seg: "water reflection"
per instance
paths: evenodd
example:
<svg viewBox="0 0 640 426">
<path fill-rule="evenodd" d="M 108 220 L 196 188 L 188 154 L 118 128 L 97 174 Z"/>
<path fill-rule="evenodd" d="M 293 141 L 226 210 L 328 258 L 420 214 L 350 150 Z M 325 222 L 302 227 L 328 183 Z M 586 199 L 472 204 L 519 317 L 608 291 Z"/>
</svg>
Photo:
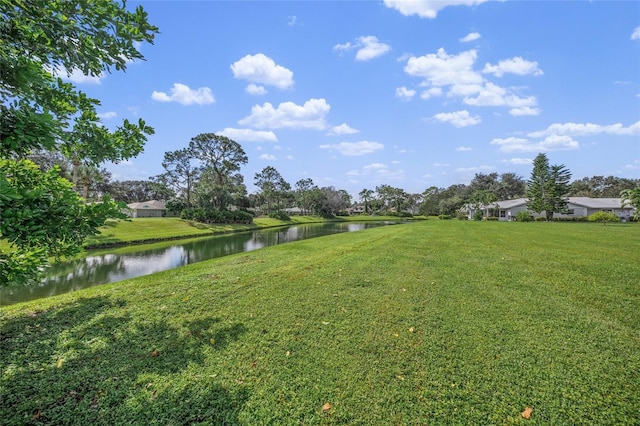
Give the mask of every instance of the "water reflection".
<svg viewBox="0 0 640 426">
<path fill-rule="evenodd" d="M 312 238 L 342 232 L 352 232 L 383 225 L 394 224 L 390 222 L 339 223 L 312 224 L 231 234 L 222 236 L 167 243 L 151 248 L 147 246 L 139 246 L 139 251 L 131 252 L 131 247 L 123 249 L 114 249 L 110 253 L 90 256 L 76 260 L 55 264 L 47 272 L 47 278 L 38 286 L 14 288 L 0 288 L 0 305 L 8 305 L 74 291 L 93 286 L 146 275 L 201 261 L 237 253 L 245 252 L 293 241 Z"/>
</svg>

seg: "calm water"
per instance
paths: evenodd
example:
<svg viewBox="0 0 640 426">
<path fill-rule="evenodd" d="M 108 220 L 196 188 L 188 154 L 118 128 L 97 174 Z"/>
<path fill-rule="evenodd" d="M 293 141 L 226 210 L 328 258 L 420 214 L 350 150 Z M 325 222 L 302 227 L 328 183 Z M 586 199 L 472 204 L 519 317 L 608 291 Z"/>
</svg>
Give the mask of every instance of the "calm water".
<svg viewBox="0 0 640 426">
<path fill-rule="evenodd" d="M 330 223 L 301 225 L 284 228 L 268 229 L 219 236 L 170 242 L 148 246 L 129 247 L 110 250 L 108 254 L 101 250 L 99 255 L 90 255 L 85 258 L 57 264 L 48 269 L 46 278 L 39 286 L 0 289 L 0 305 L 7 305 L 70 292 L 93 286 L 141 276 L 197 262 L 232 254 L 250 251 L 265 247 L 293 241 L 323 236 L 336 233 L 357 231 L 372 227 L 392 224 L 395 222 L 367 222 L 363 223 Z"/>
</svg>

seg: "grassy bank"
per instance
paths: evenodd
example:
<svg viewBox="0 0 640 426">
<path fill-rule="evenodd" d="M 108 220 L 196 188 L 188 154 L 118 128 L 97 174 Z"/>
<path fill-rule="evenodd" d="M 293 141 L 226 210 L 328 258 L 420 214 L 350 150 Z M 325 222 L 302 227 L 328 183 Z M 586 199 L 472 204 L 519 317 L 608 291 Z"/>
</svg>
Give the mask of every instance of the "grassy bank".
<svg viewBox="0 0 640 426">
<path fill-rule="evenodd" d="M 1 344 L 0 417 L 1 424 L 414 424 L 634 424 L 640 417 L 640 264 L 638 257 L 640 226 L 551 223 L 504 223 L 449 221 L 426 221 L 403 226 L 384 227 L 287 244 L 201 263 L 129 281 L 97 287 L 54 298 L 0 309 Z M 528 406 L 532 409 L 529 421 L 520 415 Z"/>
<path fill-rule="evenodd" d="M 250 225 L 234 224 L 216 224 L 210 225 L 177 218 L 138 218 L 122 221 L 109 221 L 106 226 L 101 228 L 101 233 L 87 239 L 84 247 L 89 248 L 103 247 L 117 245 L 154 242 L 163 240 L 203 236 L 272 227 L 329 221 L 318 216 L 292 216 L 290 221 L 285 221 L 264 217 L 254 219 L 254 223 Z M 373 216 L 350 216 L 330 219 L 334 221 L 398 220 L 398 217 Z"/>
</svg>

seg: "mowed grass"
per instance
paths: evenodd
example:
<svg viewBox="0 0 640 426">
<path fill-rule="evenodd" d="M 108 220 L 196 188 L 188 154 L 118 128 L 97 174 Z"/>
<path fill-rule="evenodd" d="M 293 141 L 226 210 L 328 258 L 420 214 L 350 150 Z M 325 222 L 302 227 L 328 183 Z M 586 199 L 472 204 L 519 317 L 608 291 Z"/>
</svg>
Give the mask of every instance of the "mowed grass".
<svg viewBox="0 0 640 426">
<path fill-rule="evenodd" d="M 542 424 L 639 424 L 640 415 L 640 226 L 633 224 L 506 223 L 433 220 L 307 240 L 213 260 L 133 280 L 93 288 L 54 298 L 0 309 L 1 350 L 0 424 L 243 424 L 247 425 L 278 424 Z M 529 420 L 520 415 L 528 407 L 532 409 Z"/>
<path fill-rule="evenodd" d="M 327 221 L 319 216 L 291 216 L 291 221 L 284 221 L 267 217 L 255 218 L 253 224 L 246 225 L 242 224 L 205 224 L 179 218 L 136 218 L 125 220 L 109 220 L 105 226 L 100 228 L 100 234 L 88 238 L 85 243 L 87 248 L 135 243 L 146 243 L 172 239 L 186 238 L 272 227 L 309 223 L 322 222 Z M 336 218 L 332 221 L 396 220 L 400 220 L 396 217 L 374 216 L 351 216 Z"/>
</svg>

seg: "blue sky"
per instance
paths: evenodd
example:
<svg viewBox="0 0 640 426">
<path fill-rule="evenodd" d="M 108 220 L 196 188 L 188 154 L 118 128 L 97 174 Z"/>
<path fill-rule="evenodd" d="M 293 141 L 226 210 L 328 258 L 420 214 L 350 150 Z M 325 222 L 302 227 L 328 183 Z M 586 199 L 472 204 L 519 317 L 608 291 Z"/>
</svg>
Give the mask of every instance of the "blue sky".
<svg viewBox="0 0 640 426">
<path fill-rule="evenodd" d="M 149 1 L 140 3 L 160 30 L 154 45 L 140 46 L 146 60 L 130 64 L 126 73 L 116 72 L 95 78 L 71 75 L 80 89 L 102 101 L 99 111 L 106 126 L 114 126 L 124 118 L 142 118 L 157 131 L 148 141 L 144 153 L 128 162 L 107 166 L 116 180 L 145 179 L 161 173 L 163 153 L 186 147 L 191 137 L 207 132 L 223 134 L 240 143 L 250 159 L 242 169 L 249 192 L 255 192 L 254 173 L 273 165 L 290 184 L 307 177 L 320 186 L 334 186 L 354 194 L 384 183 L 415 194 L 431 186 L 445 187 L 470 181 L 475 173 L 514 172 L 528 179 L 532 160 L 540 152 L 546 152 L 551 162 L 566 164 L 575 179 L 597 175 L 640 178 L 640 2 L 520 1 L 382 1 L 196 1 Z"/>
</svg>

